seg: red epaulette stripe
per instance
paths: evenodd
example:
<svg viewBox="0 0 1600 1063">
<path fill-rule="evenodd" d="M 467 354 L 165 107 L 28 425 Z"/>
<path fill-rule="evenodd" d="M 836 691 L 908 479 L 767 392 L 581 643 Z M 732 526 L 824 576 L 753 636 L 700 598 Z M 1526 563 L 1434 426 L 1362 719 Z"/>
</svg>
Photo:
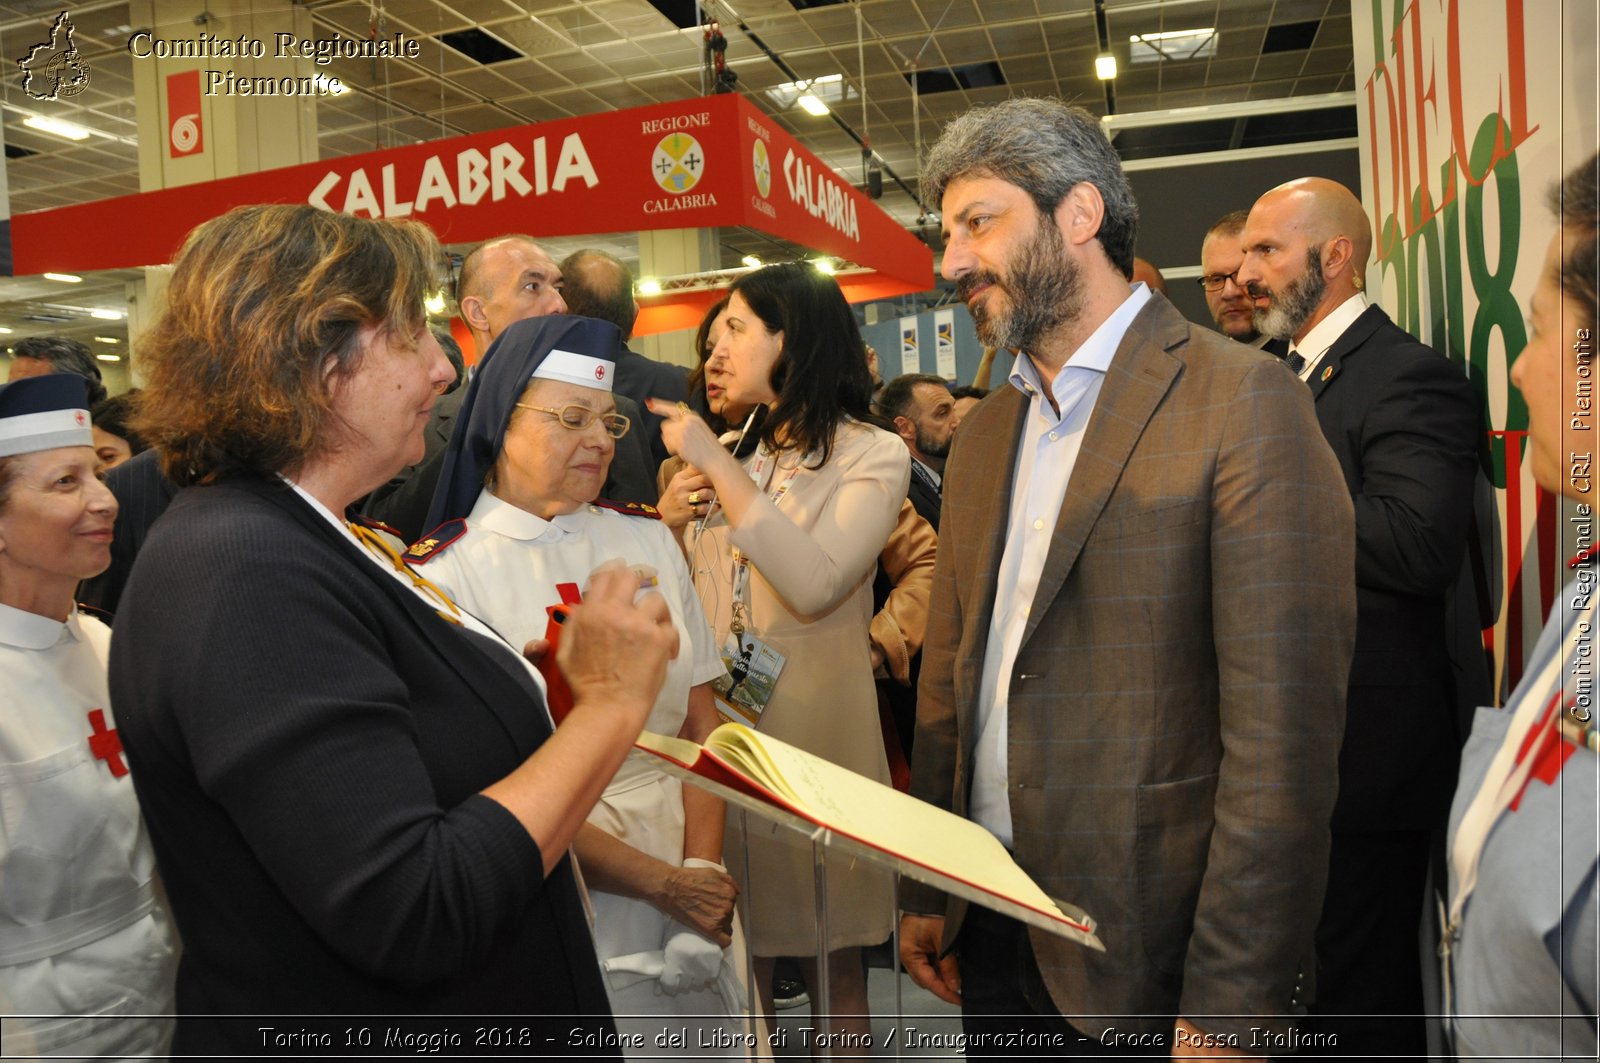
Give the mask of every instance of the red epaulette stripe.
<svg viewBox="0 0 1600 1063">
<path fill-rule="evenodd" d="M 353 518 L 355 522 L 371 529 L 391 535 L 404 542 L 405 537 L 398 529 L 380 520 L 356 513 Z"/>
</svg>

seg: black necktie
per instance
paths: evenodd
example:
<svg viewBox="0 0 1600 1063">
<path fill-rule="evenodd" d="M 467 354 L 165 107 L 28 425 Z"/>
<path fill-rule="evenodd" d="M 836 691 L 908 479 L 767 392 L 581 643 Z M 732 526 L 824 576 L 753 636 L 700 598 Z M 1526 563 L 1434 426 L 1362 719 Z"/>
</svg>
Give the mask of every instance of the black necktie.
<svg viewBox="0 0 1600 1063">
<path fill-rule="evenodd" d="M 1292 349 L 1283 356 L 1284 362 L 1293 373 L 1298 376 L 1304 368 L 1307 360 L 1298 352 Z"/>
</svg>

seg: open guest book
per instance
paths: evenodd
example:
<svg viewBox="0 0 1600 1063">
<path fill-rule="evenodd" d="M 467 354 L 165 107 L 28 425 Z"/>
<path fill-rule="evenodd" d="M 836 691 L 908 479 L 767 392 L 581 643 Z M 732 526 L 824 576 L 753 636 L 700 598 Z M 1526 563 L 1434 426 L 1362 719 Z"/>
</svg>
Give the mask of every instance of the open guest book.
<svg viewBox="0 0 1600 1063">
<path fill-rule="evenodd" d="M 928 869 L 986 895 L 1017 905 L 1046 918 L 1054 932 L 1103 952 L 1094 920 L 1080 908 L 1049 897 L 1016 863 L 996 837 L 981 826 L 739 724 L 726 723 L 716 728 L 703 744 L 644 731 L 635 745 L 700 777 L 779 808 L 904 863 Z"/>
</svg>

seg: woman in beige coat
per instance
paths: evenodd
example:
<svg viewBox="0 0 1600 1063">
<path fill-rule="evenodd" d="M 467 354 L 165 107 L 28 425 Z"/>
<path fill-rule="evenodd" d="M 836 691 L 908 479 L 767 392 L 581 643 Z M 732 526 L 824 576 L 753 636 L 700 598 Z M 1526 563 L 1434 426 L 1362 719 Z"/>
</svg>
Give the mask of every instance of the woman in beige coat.
<svg viewBox="0 0 1600 1063">
<path fill-rule="evenodd" d="M 871 576 L 905 499 L 910 457 L 899 438 L 866 424 L 871 384 L 854 318 L 835 282 L 802 263 L 755 270 L 732 285 L 723 333 L 707 365 L 707 376 L 736 407 L 766 406 L 756 450 L 741 463 L 724 448 L 703 421 L 685 408 L 654 402 L 668 447 L 708 480 L 685 537 L 706 613 L 728 657 L 758 641 L 786 658 L 755 727 L 883 783 L 889 778 L 876 707 L 868 633 L 872 615 Z M 744 839 L 735 817 L 727 844 L 730 870 L 742 874 L 739 846 L 748 843 L 750 875 L 743 887 L 750 904 L 749 932 L 763 994 L 769 1005 L 772 958 L 815 953 L 816 923 L 809 842 L 751 821 Z M 859 949 L 888 937 L 894 910 L 888 873 L 835 862 L 828 869 L 829 1002 L 837 1031 L 868 1033 L 866 980 Z"/>
<path fill-rule="evenodd" d="M 911 661 L 920 651 L 926 629 L 937 543 L 937 533 L 908 500 L 902 503 L 896 523 L 879 558 L 879 567 L 891 587 L 869 626 L 870 653 L 876 678 L 911 686 Z M 709 510 L 714 491 L 708 478 L 674 455 L 662 463 L 657 474 L 657 508 L 662 521 L 687 550 L 685 530 L 695 524 L 698 515 Z M 729 445 L 740 436 L 737 426 L 728 432 L 727 419 L 742 424 L 750 409 L 728 406 L 721 381 L 707 388 L 706 364 L 725 330 L 723 322 L 728 300 L 725 296 L 708 311 L 698 330 L 695 348 L 701 362 L 689 379 L 691 409 L 709 409 L 708 423 Z M 741 452 L 756 445 L 755 431 Z"/>
</svg>

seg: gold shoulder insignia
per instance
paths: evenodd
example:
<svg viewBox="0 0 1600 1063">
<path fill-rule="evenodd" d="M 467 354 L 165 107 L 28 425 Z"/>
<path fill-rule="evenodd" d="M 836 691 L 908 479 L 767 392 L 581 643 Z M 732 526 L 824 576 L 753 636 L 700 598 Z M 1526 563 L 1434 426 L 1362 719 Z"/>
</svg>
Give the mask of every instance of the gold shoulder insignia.
<svg viewBox="0 0 1600 1063">
<path fill-rule="evenodd" d="M 651 505 L 635 501 L 615 501 L 602 498 L 596 498 L 593 504 L 598 507 L 631 516 L 660 520 L 661 516 L 659 510 Z"/>
<path fill-rule="evenodd" d="M 466 534 L 467 526 L 465 519 L 456 519 L 445 523 L 425 535 L 405 551 L 405 559 L 408 564 L 420 565 L 443 553 L 450 545 Z"/>
</svg>

